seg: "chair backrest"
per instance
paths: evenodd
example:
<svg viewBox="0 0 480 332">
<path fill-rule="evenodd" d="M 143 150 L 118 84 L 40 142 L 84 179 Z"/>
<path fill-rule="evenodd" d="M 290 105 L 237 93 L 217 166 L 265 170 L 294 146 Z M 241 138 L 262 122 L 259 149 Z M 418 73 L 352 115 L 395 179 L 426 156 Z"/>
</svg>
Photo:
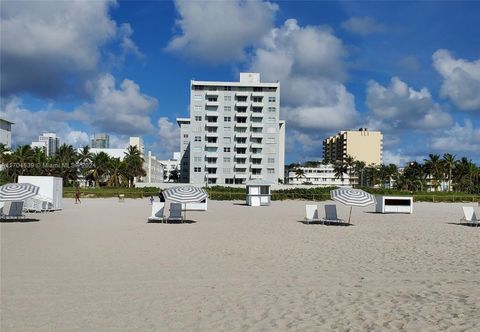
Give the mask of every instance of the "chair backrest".
<svg viewBox="0 0 480 332">
<path fill-rule="evenodd" d="M 318 210 L 317 205 L 308 205 L 307 203 L 306 208 L 306 218 L 307 220 L 311 220 L 318 219 Z"/>
<path fill-rule="evenodd" d="M 165 204 L 164 202 L 153 202 L 152 207 L 152 212 L 151 217 L 158 218 L 163 218 L 164 214 L 164 210 Z"/>
<path fill-rule="evenodd" d="M 6 203 L 5 201 L 2 211 L 2 215 L 7 216 L 8 216 L 11 208 L 11 203 L 13 202 L 8 201 Z"/>
<path fill-rule="evenodd" d="M 475 212 L 473 207 L 462 207 L 464 213 L 464 217 L 466 221 L 471 221 L 476 219 Z"/>
<path fill-rule="evenodd" d="M 325 219 L 328 220 L 336 220 L 338 219 L 337 214 L 336 205 L 330 204 L 329 205 L 325 205 Z"/>
<path fill-rule="evenodd" d="M 182 216 L 182 204 L 180 203 L 171 203 L 170 208 L 170 214 L 169 218 L 181 218 Z"/>
<path fill-rule="evenodd" d="M 11 202 L 10 208 L 7 215 L 13 217 L 20 216 L 22 215 L 23 205 L 23 201 L 19 201 L 17 202 Z"/>
</svg>

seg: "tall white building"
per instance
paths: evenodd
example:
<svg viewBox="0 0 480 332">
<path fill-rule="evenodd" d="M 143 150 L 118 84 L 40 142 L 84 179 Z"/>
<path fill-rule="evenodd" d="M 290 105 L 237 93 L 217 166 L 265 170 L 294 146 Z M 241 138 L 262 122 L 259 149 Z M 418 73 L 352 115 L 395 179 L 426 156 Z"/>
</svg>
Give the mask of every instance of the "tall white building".
<svg viewBox="0 0 480 332">
<path fill-rule="evenodd" d="M 53 132 L 44 132 L 39 138 L 37 142 L 32 142 L 31 147 L 33 148 L 38 147 L 42 148 L 47 156 L 53 156 L 56 152 L 58 149 L 60 145 L 60 138 Z"/>
<path fill-rule="evenodd" d="M 12 141 L 11 140 L 11 127 L 14 123 L 3 118 L 0 118 L 0 143 L 5 145 L 6 147 L 10 149 Z"/>
<path fill-rule="evenodd" d="M 240 82 L 190 81 L 190 118 L 178 118 L 177 122 L 181 129 L 181 181 L 200 184 L 242 184 L 251 179 L 262 179 L 277 183 L 284 175 L 284 156 L 285 122 L 280 120 L 280 83 L 261 83 L 259 73 L 240 73 Z"/>
</svg>

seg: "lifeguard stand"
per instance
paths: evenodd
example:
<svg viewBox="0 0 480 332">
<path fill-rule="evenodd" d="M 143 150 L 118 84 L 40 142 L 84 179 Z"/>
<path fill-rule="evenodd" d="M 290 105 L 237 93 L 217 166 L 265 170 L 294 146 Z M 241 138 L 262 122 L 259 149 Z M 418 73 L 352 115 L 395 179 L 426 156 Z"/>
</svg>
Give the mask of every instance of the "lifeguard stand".
<svg viewBox="0 0 480 332">
<path fill-rule="evenodd" d="M 254 180 L 246 183 L 246 204 L 250 206 L 269 206 L 271 201 L 271 194 L 270 187 L 273 183 L 269 181 L 263 180 Z"/>
</svg>

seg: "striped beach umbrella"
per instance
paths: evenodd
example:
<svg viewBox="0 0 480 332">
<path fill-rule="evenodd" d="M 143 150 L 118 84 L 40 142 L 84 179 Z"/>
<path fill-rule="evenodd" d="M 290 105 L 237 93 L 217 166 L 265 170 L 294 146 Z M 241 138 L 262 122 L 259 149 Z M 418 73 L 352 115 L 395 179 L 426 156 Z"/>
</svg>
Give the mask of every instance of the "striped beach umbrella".
<svg viewBox="0 0 480 332">
<path fill-rule="evenodd" d="M 29 198 L 37 195 L 40 187 L 27 183 L 10 183 L 0 186 L 0 201 L 22 201 Z"/>
<path fill-rule="evenodd" d="M 350 223 L 351 214 L 353 206 L 360 207 L 365 207 L 376 203 L 375 196 L 368 193 L 364 191 L 359 189 L 349 188 L 339 188 L 331 191 L 331 198 L 336 201 L 338 201 L 345 205 L 350 206 L 350 210 L 348 222 Z"/>
<path fill-rule="evenodd" d="M 207 192 L 203 189 L 192 186 L 183 186 L 179 187 L 174 187 L 166 189 L 162 192 L 166 201 L 167 200 L 177 203 L 196 203 L 205 200 L 208 196 Z"/>
</svg>

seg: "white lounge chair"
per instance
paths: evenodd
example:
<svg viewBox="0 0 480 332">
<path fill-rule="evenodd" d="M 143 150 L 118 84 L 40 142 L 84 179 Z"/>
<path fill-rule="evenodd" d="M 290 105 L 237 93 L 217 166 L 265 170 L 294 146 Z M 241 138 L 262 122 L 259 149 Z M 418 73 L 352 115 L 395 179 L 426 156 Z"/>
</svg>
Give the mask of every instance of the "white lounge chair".
<svg viewBox="0 0 480 332">
<path fill-rule="evenodd" d="M 474 225 L 476 226 L 480 226 L 480 219 L 477 218 L 473 207 L 462 207 L 464 215 L 464 217 L 460 220 L 468 224 Z"/>
<path fill-rule="evenodd" d="M 304 219 L 304 220 L 307 224 L 311 222 L 317 222 L 321 221 L 318 216 L 318 209 L 317 205 L 308 205 L 307 203 L 306 208 L 306 215 Z"/>
<path fill-rule="evenodd" d="M 153 202 L 152 206 L 152 210 L 151 215 L 148 219 L 149 222 L 162 222 L 165 220 L 164 213 L 165 203 L 163 202 Z"/>
<path fill-rule="evenodd" d="M 338 218 L 337 213 L 336 205 L 330 204 L 326 205 L 325 206 L 325 217 L 322 221 L 324 222 L 322 223 L 341 223 L 345 222 L 345 220 Z"/>
<path fill-rule="evenodd" d="M 183 222 L 184 220 L 182 213 L 182 204 L 180 203 L 171 203 L 170 205 L 169 216 L 168 216 L 166 221 L 168 222 L 171 221 L 179 221 Z"/>
<path fill-rule="evenodd" d="M 23 209 L 23 201 L 13 201 L 11 202 L 6 202 L 3 208 L 2 215 L 2 219 L 8 219 L 12 218 L 19 219 L 24 217 L 23 213 L 22 215 Z"/>
</svg>

